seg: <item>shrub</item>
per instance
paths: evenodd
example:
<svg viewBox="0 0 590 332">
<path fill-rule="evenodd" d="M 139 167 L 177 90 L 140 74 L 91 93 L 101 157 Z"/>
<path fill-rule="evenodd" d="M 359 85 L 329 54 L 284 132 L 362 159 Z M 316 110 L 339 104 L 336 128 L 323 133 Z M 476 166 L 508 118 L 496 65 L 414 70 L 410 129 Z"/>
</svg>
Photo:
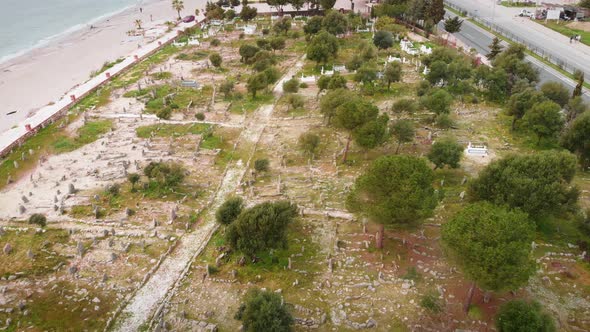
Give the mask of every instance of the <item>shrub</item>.
<svg viewBox="0 0 590 332">
<path fill-rule="evenodd" d="M 120 191 L 120 185 L 118 184 L 111 184 L 106 187 L 105 192 L 107 195 L 114 196 L 118 196 Z"/>
<path fill-rule="evenodd" d="M 551 332 L 556 331 L 554 320 L 549 314 L 545 312 L 540 304 L 536 301 L 528 302 L 521 300 L 513 300 L 502 305 L 496 318 L 496 326 L 500 332 L 524 331 L 547 332 Z"/>
<path fill-rule="evenodd" d="M 214 67 L 220 67 L 222 62 L 222 57 L 217 53 L 212 53 L 209 57 L 210 62 L 211 62 Z"/>
<path fill-rule="evenodd" d="M 298 86 L 303 89 L 308 88 L 308 84 L 304 82 L 303 82 Z"/>
<path fill-rule="evenodd" d="M 28 222 L 30 224 L 35 224 L 41 227 L 45 227 L 46 226 L 46 222 L 47 220 L 45 215 L 36 213 L 34 214 L 33 214 L 29 217 Z"/>
<path fill-rule="evenodd" d="M 302 134 L 299 138 L 299 145 L 302 150 L 307 154 L 310 155 L 314 155 L 317 151 L 319 147 L 320 143 L 320 137 L 316 134 L 309 132 L 307 132 Z"/>
<path fill-rule="evenodd" d="M 288 104 L 292 109 L 296 109 L 301 108 L 304 106 L 304 99 L 301 95 L 295 94 L 291 94 L 287 96 L 286 100 Z"/>
<path fill-rule="evenodd" d="M 172 113 L 172 109 L 168 107 L 167 107 L 160 109 L 156 114 L 157 117 L 161 119 L 168 120 L 170 119 Z"/>
<path fill-rule="evenodd" d="M 265 172 L 269 170 L 269 164 L 270 164 L 268 159 L 257 159 L 254 164 L 254 168 L 258 173 Z"/>
<path fill-rule="evenodd" d="M 221 43 L 219 39 L 215 38 L 216 39 L 211 40 L 210 44 L 212 45 L 210 46 L 215 46 L 215 47 L 220 45 Z"/>
<path fill-rule="evenodd" d="M 440 114 L 436 116 L 435 121 L 436 126 L 443 129 L 448 129 L 454 126 L 455 124 L 451 117 L 447 114 Z"/>
<path fill-rule="evenodd" d="M 183 181 L 185 176 L 183 168 L 179 165 L 174 163 L 154 162 L 150 162 L 144 169 L 144 173 L 151 181 L 155 182 L 159 185 L 162 185 L 168 187 L 174 187 L 178 185 Z"/>
<path fill-rule="evenodd" d="M 395 102 L 392 107 L 392 111 L 395 112 L 400 113 L 405 112 L 411 114 L 415 113 L 418 109 L 419 107 L 418 103 L 411 99 L 407 98 L 403 99 L 401 99 Z"/>
<path fill-rule="evenodd" d="M 280 295 L 267 291 L 263 291 L 256 289 L 250 289 L 246 295 L 244 303 L 239 308 L 235 318 L 243 322 L 243 331 L 248 332 L 266 331 L 283 332 L 292 331 L 291 326 L 294 320 L 286 306 Z"/>
<path fill-rule="evenodd" d="M 291 93 L 297 93 L 299 88 L 299 81 L 297 78 L 293 78 L 289 80 L 284 82 L 283 84 L 283 88 L 284 92 Z"/>
<path fill-rule="evenodd" d="M 198 113 L 197 112 L 195 116 L 197 120 L 202 121 L 205 119 L 205 114 L 201 112 Z"/>
</svg>

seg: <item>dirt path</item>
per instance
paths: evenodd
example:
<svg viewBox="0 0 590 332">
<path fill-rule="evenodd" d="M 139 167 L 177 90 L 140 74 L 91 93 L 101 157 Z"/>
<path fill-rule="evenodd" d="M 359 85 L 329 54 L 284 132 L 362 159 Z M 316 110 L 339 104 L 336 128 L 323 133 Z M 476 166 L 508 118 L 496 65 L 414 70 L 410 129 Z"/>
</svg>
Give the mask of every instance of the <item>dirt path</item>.
<svg viewBox="0 0 590 332">
<path fill-rule="evenodd" d="M 217 227 L 215 220 L 215 211 L 225 200 L 228 196 L 238 188 L 240 182 L 248 167 L 240 159 L 238 161 L 227 166 L 226 172 L 219 189 L 202 223 L 198 229 L 181 237 L 177 247 L 162 263 L 160 267 L 152 276 L 138 291 L 122 311 L 114 327 L 115 331 L 136 331 L 149 322 L 154 313 L 165 304 L 168 294 L 175 289 L 179 281 L 183 278 L 194 259 L 204 248 Z M 251 116 L 240 137 L 240 142 L 250 143 L 251 149 L 249 153 L 250 158 L 254 153 L 258 142 L 264 130 L 271 118 L 275 104 L 262 106 Z M 282 93 L 282 83 L 295 75 L 302 65 L 300 60 L 276 85 L 273 91 L 277 101 Z"/>
</svg>

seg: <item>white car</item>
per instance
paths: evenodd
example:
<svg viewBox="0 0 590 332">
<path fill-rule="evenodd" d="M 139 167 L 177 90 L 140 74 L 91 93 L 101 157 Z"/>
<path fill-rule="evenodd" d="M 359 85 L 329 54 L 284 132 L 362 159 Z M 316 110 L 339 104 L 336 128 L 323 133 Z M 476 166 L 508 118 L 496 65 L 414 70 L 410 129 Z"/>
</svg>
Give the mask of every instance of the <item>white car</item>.
<svg viewBox="0 0 590 332">
<path fill-rule="evenodd" d="M 522 9 L 520 13 L 517 15 L 521 17 L 526 17 L 533 18 L 535 17 L 534 13 L 531 12 L 525 9 Z"/>
</svg>

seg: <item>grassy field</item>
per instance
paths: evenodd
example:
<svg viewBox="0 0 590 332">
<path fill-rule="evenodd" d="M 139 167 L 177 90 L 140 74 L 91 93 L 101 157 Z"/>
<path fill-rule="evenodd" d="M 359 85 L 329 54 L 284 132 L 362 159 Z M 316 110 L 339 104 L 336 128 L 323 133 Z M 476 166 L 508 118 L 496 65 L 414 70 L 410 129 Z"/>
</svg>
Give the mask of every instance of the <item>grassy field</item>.
<svg viewBox="0 0 590 332">
<path fill-rule="evenodd" d="M 61 136 L 52 144 L 54 151 L 58 153 L 70 152 L 95 141 L 102 135 L 111 130 L 112 126 L 112 121 L 108 120 L 101 120 L 87 123 L 78 129 L 78 136 L 76 137 Z"/>
</svg>

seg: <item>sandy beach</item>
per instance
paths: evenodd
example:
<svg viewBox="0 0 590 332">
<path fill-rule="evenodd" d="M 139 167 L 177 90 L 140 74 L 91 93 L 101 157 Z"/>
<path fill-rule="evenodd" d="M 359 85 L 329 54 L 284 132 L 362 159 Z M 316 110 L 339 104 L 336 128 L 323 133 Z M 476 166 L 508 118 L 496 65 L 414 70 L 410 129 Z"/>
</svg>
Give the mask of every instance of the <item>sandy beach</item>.
<svg viewBox="0 0 590 332">
<path fill-rule="evenodd" d="M 141 5 L 143 10 L 140 14 L 139 5 L 93 24 L 93 29 L 88 26 L 23 55 L 0 64 L 0 99 L 2 103 L 0 110 L 0 132 L 7 130 L 26 118 L 28 114 L 49 103 L 57 100 L 73 87 L 89 79 L 92 71 L 100 69 L 104 63 L 126 55 L 165 31 L 164 23 L 175 19 L 177 15 L 171 6 L 169 0 L 159 0 Z M 206 0 L 184 0 L 185 8 L 180 15 L 194 14 L 195 8 L 204 9 Z M 135 29 L 135 19 L 142 19 L 144 29 L 148 30 L 145 37 L 128 36 L 127 31 Z M 6 113 L 17 111 L 10 115 Z"/>
<path fill-rule="evenodd" d="M 104 63 L 127 55 L 142 45 L 148 43 L 165 32 L 165 22 L 175 20 L 178 14 L 172 9 L 170 0 L 156 0 L 133 7 L 120 13 L 88 26 L 16 58 L 0 64 L 0 99 L 2 103 L 0 110 L 0 133 L 10 129 L 40 108 L 58 100 L 70 89 L 88 80 L 92 72 L 101 68 Z M 185 9 L 181 12 L 182 16 L 193 14 L 197 8 L 203 12 L 207 0 L 184 0 Z M 134 21 L 141 18 L 146 32 L 145 36 L 129 36 L 127 32 L 136 28 Z M 334 8 L 350 8 L 349 0 L 338 0 Z M 254 4 L 260 12 L 270 11 L 267 4 Z M 364 7 L 364 0 L 355 0 L 356 9 Z"/>
</svg>

